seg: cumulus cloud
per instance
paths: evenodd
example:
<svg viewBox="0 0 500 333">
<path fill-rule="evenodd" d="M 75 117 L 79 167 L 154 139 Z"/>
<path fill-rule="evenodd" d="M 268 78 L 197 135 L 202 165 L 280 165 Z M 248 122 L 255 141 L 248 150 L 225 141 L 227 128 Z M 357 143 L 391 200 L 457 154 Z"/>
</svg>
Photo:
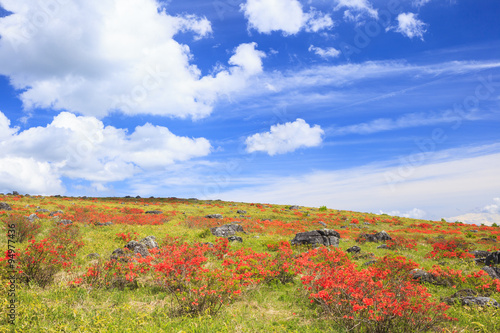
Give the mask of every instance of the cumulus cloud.
<svg viewBox="0 0 500 333">
<path fill-rule="evenodd" d="M 412 38 L 417 37 L 423 40 L 423 35 L 426 31 L 427 24 L 418 19 L 416 14 L 412 13 L 402 13 L 397 16 L 398 26 L 394 29 L 398 32 L 408 37 L 408 38 Z"/>
<path fill-rule="evenodd" d="M 412 5 L 416 7 L 421 7 L 430 2 L 432 0 L 413 0 Z"/>
<path fill-rule="evenodd" d="M 270 33 L 274 31 L 280 31 L 287 35 L 293 35 L 304 29 L 309 32 L 316 32 L 333 27 L 333 21 L 329 15 L 311 8 L 309 13 L 305 13 L 299 1 L 295 0 L 248 0 L 240 6 L 247 20 L 250 29 L 254 29 L 260 33 Z"/>
<path fill-rule="evenodd" d="M 0 75 L 8 76 L 14 88 L 21 90 L 20 97 L 26 110 L 43 107 L 76 112 L 89 116 L 102 117 L 115 110 L 128 114 L 148 114 L 200 118 L 209 115 L 217 99 L 243 88 L 248 76 L 257 72 L 249 72 L 237 62 L 227 69 L 218 78 L 208 75 L 203 77 L 198 67 L 192 63 L 193 56 L 188 45 L 177 42 L 174 37 L 180 32 L 192 32 L 194 41 L 209 36 L 212 31 L 211 24 L 206 18 L 188 14 L 172 16 L 154 0 L 108 0 L 70 1 L 54 0 L 47 6 L 37 0 L 2 0 L 2 6 L 13 14 L 0 18 Z M 228 76 L 233 84 L 227 85 Z"/>
<path fill-rule="evenodd" d="M 306 147 L 312 147 L 319 146 L 322 142 L 322 138 L 324 132 L 319 125 L 315 125 L 312 127 L 303 120 L 299 118 L 294 122 L 289 122 L 272 126 L 271 125 L 270 132 L 258 133 L 247 138 L 245 142 L 247 146 L 247 151 L 248 153 L 260 151 L 268 153 L 270 156 L 292 152 L 299 148 Z"/>
<path fill-rule="evenodd" d="M 192 138 L 177 136 L 164 127 L 148 124 L 136 127 L 134 133 L 128 134 L 127 130 L 104 125 L 101 121 L 93 117 L 76 116 L 67 112 L 61 112 L 51 123 L 44 127 L 34 127 L 21 132 L 12 134 L 0 141 L 0 171 L 1 176 L 0 190 L 9 191 L 25 183 L 30 183 L 30 191 L 41 193 L 61 191 L 61 177 L 66 177 L 102 183 L 124 180 L 142 171 L 153 171 L 163 169 L 172 164 L 208 155 L 212 149 L 209 141 L 204 138 Z M 26 170 L 22 174 L 30 175 L 20 182 L 17 170 Z M 0 119 L 5 115 L 0 112 Z"/>
<path fill-rule="evenodd" d="M 422 219 L 426 216 L 426 212 L 423 210 L 417 208 L 413 208 L 412 210 L 405 212 L 401 213 L 399 210 L 387 212 L 380 211 L 379 214 L 384 214 L 384 213 L 391 216 L 397 216 L 409 218 Z"/>
<path fill-rule="evenodd" d="M 331 58 L 335 58 L 339 56 L 340 55 L 340 51 L 332 47 L 324 48 L 317 47 L 311 44 L 308 50 L 311 52 L 315 52 L 314 53 L 322 58 L 326 59 Z"/>
<path fill-rule="evenodd" d="M 475 211 L 452 217 L 446 218 L 447 221 L 451 222 L 458 221 L 466 223 L 475 224 L 479 225 L 482 224 L 488 225 L 492 225 L 493 223 L 500 224 L 500 198 L 496 197 L 498 198 L 493 198 L 493 202 Z"/>
<path fill-rule="evenodd" d="M 366 17 L 370 17 L 376 19 L 378 18 L 378 10 L 374 9 L 371 3 L 367 0 L 335 0 L 336 4 L 335 10 L 338 10 L 342 8 L 348 8 L 344 12 L 344 19 L 357 22 Z"/>
</svg>

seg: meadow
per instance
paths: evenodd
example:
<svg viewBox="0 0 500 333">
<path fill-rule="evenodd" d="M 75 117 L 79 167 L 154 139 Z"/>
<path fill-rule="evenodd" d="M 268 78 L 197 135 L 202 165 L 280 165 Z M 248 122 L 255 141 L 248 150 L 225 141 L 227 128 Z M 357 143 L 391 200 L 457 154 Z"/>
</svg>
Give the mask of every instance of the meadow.
<svg viewBox="0 0 500 333">
<path fill-rule="evenodd" d="M 308 207 L 171 198 L 99 198 L 46 196 L 0 195 L 0 217 L 2 224 L 0 271 L 2 294 L 0 332 L 500 332 L 500 309 L 492 301 L 500 301 L 500 279 L 492 277 L 484 269 L 486 256 L 500 250 L 500 227 L 413 219 L 341 210 L 331 207 Z M 321 229 L 335 230 L 340 237 L 338 246 L 291 245 L 296 234 Z M 215 236 L 211 229 L 230 224 L 239 226 L 233 238 Z M 368 237 L 384 230 L 391 239 L 374 242 Z M 476 304 L 470 300 L 478 297 L 490 303 Z M 489 263 L 493 269 L 500 265 Z"/>
</svg>

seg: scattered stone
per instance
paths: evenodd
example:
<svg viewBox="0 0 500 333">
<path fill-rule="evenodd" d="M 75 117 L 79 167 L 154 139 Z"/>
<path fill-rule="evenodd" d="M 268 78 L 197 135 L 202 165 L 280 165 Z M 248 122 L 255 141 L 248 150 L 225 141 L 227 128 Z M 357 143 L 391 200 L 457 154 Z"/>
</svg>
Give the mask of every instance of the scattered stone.
<svg viewBox="0 0 500 333">
<path fill-rule="evenodd" d="M 139 241 L 141 242 L 140 243 L 144 244 L 148 249 L 157 248 L 159 247 L 157 242 L 155 236 L 148 236 Z"/>
<path fill-rule="evenodd" d="M 234 242 L 234 241 L 242 243 L 243 241 L 243 239 L 241 237 L 237 236 L 231 236 L 227 238 L 229 240 L 227 241 Z"/>
<path fill-rule="evenodd" d="M 318 223 L 325 227 L 327 227 L 327 224 L 326 223 L 322 221 L 318 221 Z"/>
<path fill-rule="evenodd" d="M 358 253 L 362 250 L 361 249 L 359 246 L 353 246 L 349 248 L 346 251 L 346 252 L 351 253 L 357 254 Z"/>
<path fill-rule="evenodd" d="M 293 210 L 298 210 L 300 207 L 297 205 L 293 205 L 288 209 Z"/>
<path fill-rule="evenodd" d="M 147 246 L 143 243 L 142 243 L 132 240 L 125 245 L 125 248 L 127 248 L 133 252 L 133 253 L 137 254 L 137 253 L 141 255 L 142 257 L 146 257 L 150 255 Z"/>
<path fill-rule="evenodd" d="M 110 258 L 112 260 L 128 261 L 129 256 L 128 252 L 127 254 L 123 248 L 119 248 L 115 250 L 114 250 L 111 255 Z"/>
<path fill-rule="evenodd" d="M 495 251 L 497 252 L 493 252 L 488 255 L 485 260 L 485 263 L 487 266 L 496 265 L 500 263 L 500 251 Z"/>
<path fill-rule="evenodd" d="M 41 213 L 48 213 L 51 212 L 47 209 L 37 209 L 36 212 Z"/>
<path fill-rule="evenodd" d="M 475 250 L 474 251 L 470 251 L 468 252 L 476 257 L 474 258 L 486 258 L 490 253 L 491 252 L 480 250 Z"/>
<path fill-rule="evenodd" d="M 206 218 L 221 219 L 223 218 L 223 215 L 221 214 L 209 214 L 204 217 Z"/>
<path fill-rule="evenodd" d="M 146 211 L 145 214 L 152 214 L 156 215 L 163 214 L 163 212 L 158 210 L 149 210 L 151 211 Z"/>
<path fill-rule="evenodd" d="M 106 222 L 104 223 L 98 222 L 94 225 L 99 226 L 110 226 L 114 224 L 111 222 Z"/>
<path fill-rule="evenodd" d="M 364 263 L 363 266 L 370 266 L 376 263 L 376 260 L 371 260 L 369 261 Z"/>
<path fill-rule="evenodd" d="M 425 282 L 432 283 L 435 281 L 435 276 L 430 273 L 429 273 L 424 270 L 420 269 L 414 269 L 408 274 L 410 274 L 412 278 L 421 282 Z"/>
<path fill-rule="evenodd" d="M 500 308 L 500 304 L 494 299 L 489 297 L 472 297 L 468 296 L 470 297 L 465 297 L 461 299 L 462 305 L 469 305 L 488 306 L 492 306 L 496 308 Z"/>
<path fill-rule="evenodd" d="M 337 231 L 329 229 L 323 229 L 321 230 L 317 230 L 299 233 L 296 234 L 294 239 L 290 240 L 292 245 L 305 244 L 316 246 L 322 245 L 329 246 L 335 246 L 337 247 L 339 243 L 340 235 Z"/>
<path fill-rule="evenodd" d="M 389 249 L 387 245 L 385 244 L 383 244 L 379 246 L 378 245 L 377 249 Z"/>
<path fill-rule="evenodd" d="M 56 210 L 58 211 L 54 211 L 50 212 L 49 216 L 53 216 L 57 214 L 64 214 L 64 212 L 60 210 Z"/>
<path fill-rule="evenodd" d="M 493 236 L 494 237 L 482 238 L 480 239 L 483 241 L 485 241 L 495 243 L 497 242 L 496 238 Z"/>
<path fill-rule="evenodd" d="M 358 241 L 363 239 L 370 242 L 377 242 L 389 240 L 393 240 L 392 239 L 386 231 L 382 231 L 374 234 L 362 234 L 358 237 Z"/>
<path fill-rule="evenodd" d="M 34 220 L 39 219 L 37 215 L 35 214 L 31 214 L 31 215 L 27 217 L 27 219 L 33 222 Z"/>
<path fill-rule="evenodd" d="M 69 225 L 73 223 L 71 220 L 63 219 L 59 221 L 58 222 L 58 223 L 66 225 Z"/>
<path fill-rule="evenodd" d="M 485 266 L 481 269 L 484 271 L 492 278 L 495 279 L 500 279 L 500 267 L 495 267 Z"/>
<path fill-rule="evenodd" d="M 222 226 L 210 228 L 211 233 L 216 236 L 219 237 L 223 237 L 234 236 L 236 232 L 244 232 L 244 230 L 242 226 L 237 224 L 227 224 Z"/>
<path fill-rule="evenodd" d="M 4 202 L 0 202 L 0 210 L 3 210 L 8 211 L 12 210 L 11 206 L 8 204 Z"/>
<path fill-rule="evenodd" d="M 244 210 L 237 210 L 237 212 L 235 213 L 240 214 L 245 214 L 248 212 Z"/>
<path fill-rule="evenodd" d="M 96 259 L 100 257 L 101 256 L 97 253 L 91 253 L 87 255 L 87 258 L 90 259 Z"/>
</svg>

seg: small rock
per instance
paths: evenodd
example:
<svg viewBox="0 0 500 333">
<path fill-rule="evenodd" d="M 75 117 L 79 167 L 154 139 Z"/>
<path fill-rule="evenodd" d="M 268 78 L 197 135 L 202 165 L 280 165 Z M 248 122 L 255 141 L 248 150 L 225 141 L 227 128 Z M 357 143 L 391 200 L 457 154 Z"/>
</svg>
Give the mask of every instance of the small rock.
<svg viewBox="0 0 500 333">
<path fill-rule="evenodd" d="M 411 270 L 409 274 L 410 274 L 412 278 L 421 282 L 426 282 L 430 283 L 434 282 L 435 278 L 432 274 L 425 271 L 426 270 L 418 269 L 415 269 Z"/>
<path fill-rule="evenodd" d="M 491 253 L 487 251 L 477 250 L 473 250 L 475 251 L 470 251 L 468 252 L 476 257 L 474 258 L 485 258 Z"/>
<path fill-rule="evenodd" d="M 500 268 L 493 267 L 487 266 L 485 266 L 481 269 L 484 271 L 492 278 L 495 279 L 500 279 Z"/>
<path fill-rule="evenodd" d="M 146 211 L 145 214 L 151 214 L 156 215 L 163 214 L 163 212 L 158 210 L 149 210 L 151 211 Z"/>
<path fill-rule="evenodd" d="M 227 238 L 229 240 L 227 241 L 234 242 L 234 241 L 242 243 L 243 241 L 243 239 L 241 237 L 237 236 L 231 236 Z"/>
<path fill-rule="evenodd" d="M 53 216 L 57 214 L 64 214 L 64 212 L 60 210 L 56 210 L 58 211 L 54 211 L 50 212 L 49 216 Z"/>
<path fill-rule="evenodd" d="M 393 240 L 392 239 L 386 231 L 382 231 L 374 234 L 361 234 L 358 238 L 358 240 L 363 240 L 363 239 L 370 242 L 377 242 L 389 240 Z"/>
<path fill-rule="evenodd" d="M 362 249 L 358 246 L 353 246 L 349 248 L 345 251 L 347 252 L 350 253 L 355 253 L 355 254 L 360 252 L 361 250 Z"/>
<path fill-rule="evenodd" d="M 494 299 L 487 297 L 472 297 L 468 296 L 470 297 L 465 297 L 461 300 L 463 305 L 471 305 L 488 306 L 492 306 L 498 308 L 500 308 L 500 304 Z"/>
<path fill-rule="evenodd" d="M 244 210 L 237 210 L 237 212 L 235 213 L 240 214 L 245 214 L 248 212 Z"/>
<path fill-rule="evenodd" d="M 497 252 L 493 252 L 488 255 L 485 260 L 485 263 L 487 266 L 496 265 L 500 263 L 500 251 L 495 251 Z"/>
<path fill-rule="evenodd" d="M 69 225 L 73 223 L 71 220 L 63 219 L 59 221 L 58 222 L 58 223 L 66 225 Z"/>
<path fill-rule="evenodd" d="M 159 247 L 157 241 L 156 243 L 156 238 L 153 236 L 148 236 L 139 241 L 141 242 L 140 243 L 144 244 L 148 249 L 157 248 Z"/>
<path fill-rule="evenodd" d="M 223 218 L 223 215 L 221 214 L 209 214 L 204 217 L 206 218 L 221 219 Z"/>
<path fill-rule="evenodd" d="M 307 232 L 297 233 L 294 238 L 290 241 L 292 245 L 298 245 L 302 244 L 313 245 L 338 246 L 340 237 L 340 235 L 337 231 L 329 229 L 323 229 L 321 230 L 316 230 Z"/>
<path fill-rule="evenodd" d="M 96 259 L 100 257 L 101 256 L 97 253 L 91 253 L 87 255 L 87 258 L 92 259 Z"/>
<path fill-rule="evenodd" d="M 4 202 L 0 202 L 0 210 L 8 211 L 12 210 L 11 206 L 8 204 Z"/>
<path fill-rule="evenodd" d="M 219 237 L 223 237 L 234 236 L 236 232 L 244 232 L 244 230 L 242 226 L 237 224 L 227 224 L 222 226 L 210 228 L 211 233 L 216 236 Z"/>
<path fill-rule="evenodd" d="M 388 246 L 385 244 L 383 244 L 379 246 L 378 245 L 377 249 L 388 249 Z"/>
<path fill-rule="evenodd" d="M 94 225 L 99 226 L 110 226 L 114 224 L 111 222 L 106 222 L 104 223 L 98 222 Z"/>
<path fill-rule="evenodd" d="M 32 214 L 26 218 L 30 221 L 33 221 L 37 219 L 39 219 L 37 215 L 35 214 Z"/>
<path fill-rule="evenodd" d="M 325 227 L 327 227 L 327 224 L 326 223 L 322 221 L 318 221 L 318 223 Z"/>
<path fill-rule="evenodd" d="M 133 253 L 137 254 L 137 253 L 141 255 L 142 257 L 146 257 L 150 255 L 147 247 L 145 244 L 138 242 L 133 240 L 133 241 L 128 242 L 125 246 L 125 248 L 127 248 L 133 252 Z"/>
<path fill-rule="evenodd" d="M 288 209 L 293 210 L 298 210 L 300 207 L 297 205 L 293 205 Z"/>
<path fill-rule="evenodd" d="M 43 213 L 48 213 L 51 212 L 47 209 L 37 209 L 36 212 Z"/>
</svg>

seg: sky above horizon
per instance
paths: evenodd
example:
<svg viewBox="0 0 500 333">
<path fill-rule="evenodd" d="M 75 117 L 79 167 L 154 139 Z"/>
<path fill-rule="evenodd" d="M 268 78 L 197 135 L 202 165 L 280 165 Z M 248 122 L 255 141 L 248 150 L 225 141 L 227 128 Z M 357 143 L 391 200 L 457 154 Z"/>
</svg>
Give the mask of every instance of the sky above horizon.
<svg viewBox="0 0 500 333">
<path fill-rule="evenodd" d="M 495 0 L 225 0 L 44 0 L 0 0 L 0 193 L 17 192 L 42 195 L 176 197 L 313 206 L 430 219 L 460 220 L 471 223 L 500 223 L 500 2 Z"/>
</svg>

